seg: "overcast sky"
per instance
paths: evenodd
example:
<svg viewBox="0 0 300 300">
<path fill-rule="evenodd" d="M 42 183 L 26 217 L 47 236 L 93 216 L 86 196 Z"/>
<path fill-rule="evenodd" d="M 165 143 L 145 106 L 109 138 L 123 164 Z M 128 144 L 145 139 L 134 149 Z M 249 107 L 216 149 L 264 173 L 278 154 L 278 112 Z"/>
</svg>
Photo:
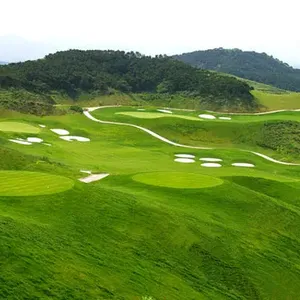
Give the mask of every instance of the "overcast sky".
<svg viewBox="0 0 300 300">
<path fill-rule="evenodd" d="M 89 49 L 110 49 L 133 50 L 152 55 L 157 54 L 172 54 L 220 47 L 229 48 L 239 48 L 243 50 L 253 50 L 270 54 L 295 66 L 300 66 L 300 42 L 299 23 L 300 5 L 299 0 L 188 0 L 58 0 L 10 0 L 1 2 L 0 33 L 0 60 L 12 61 L 39 58 L 50 52 L 72 48 Z"/>
</svg>

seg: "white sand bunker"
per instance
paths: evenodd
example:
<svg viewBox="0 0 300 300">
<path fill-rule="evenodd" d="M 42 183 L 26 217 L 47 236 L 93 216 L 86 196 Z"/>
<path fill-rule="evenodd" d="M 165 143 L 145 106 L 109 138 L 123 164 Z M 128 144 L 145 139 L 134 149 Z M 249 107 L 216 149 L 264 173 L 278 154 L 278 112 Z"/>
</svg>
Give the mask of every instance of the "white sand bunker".
<svg viewBox="0 0 300 300">
<path fill-rule="evenodd" d="M 250 163 L 233 163 L 232 166 L 239 167 L 255 167 L 255 165 Z"/>
<path fill-rule="evenodd" d="M 157 111 L 164 113 L 172 114 L 172 111 L 163 109 L 157 109 Z"/>
<path fill-rule="evenodd" d="M 213 162 L 221 162 L 222 160 L 223 159 L 215 158 L 201 158 L 198 160 L 202 161 Z"/>
<path fill-rule="evenodd" d="M 90 142 L 90 139 L 88 138 L 77 136 L 60 136 L 61 139 L 68 141 L 73 141 L 86 142 Z"/>
<path fill-rule="evenodd" d="M 216 119 L 216 117 L 212 115 L 206 114 L 200 114 L 199 117 L 205 119 Z"/>
<path fill-rule="evenodd" d="M 59 135 L 68 135 L 69 133 L 70 132 L 64 129 L 50 129 L 51 131 Z"/>
<path fill-rule="evenodd" d="M 145 111 L 145 109 L 141 108 L 139 109 L 136 110 L 138 111 Z"/>
<path fill-rule="evenodd" d="M 100 180 L 110 175 L 106 173 L 104 174 L 95 174 L 88 176 L 84 178 L 80 178 L 79 181 L 86 183 L 89 183 Z"/>
<path fill-rule="evenodd" d="M 231 117 L 219 117 L 220 120 L 231 120 Z"/>
<path fill-rule="evenodd" d="M 42 124 L 40 124 L 38 125 L 42 128 L 45 128 L 46 126 Z"/>
<path fill-rule="evenodd" d="M 190 158 L 194 159 L 195 157 L 195 155 L 189 154 L 175 154 L 175 157 L 182 158 Z"/>
<path fill-rule="evenodd" d="M 9 141 L 20 144 L 25 145 L 33 145 L 31 144 L 33 143 L 29 142 L 19 139 L 9 139 Z"/>
<path fill-rule="evenodd" d="M 218 163 L 204 163 L 200 165 L 204 167 L 217 168 L 222 167 L 222 165 Z"/>
<path fill-rule="evenodd" d="M 91 174 L 93 173 L 89 170 L 80 170 L 80 172 L 90 174 Z"/>
<path fill-rule="evenodd" d="M 193 163 L 196 161 L 194 159 L 186 158 L 177 158 L 173 161 L 183 163 Z"/>
<path fill-rule="evenodd" d="M 43 145 L 50 146 L 52 146 L 52 144 L 47 143 L 43 143 Z"/>
<path fill-rule="evenodd" d="M 27 140 L 28 142 L 35 143 L 42 143 L 43 141 L 44 140 L 36 137 L 28 137 Z"/>
</svg>

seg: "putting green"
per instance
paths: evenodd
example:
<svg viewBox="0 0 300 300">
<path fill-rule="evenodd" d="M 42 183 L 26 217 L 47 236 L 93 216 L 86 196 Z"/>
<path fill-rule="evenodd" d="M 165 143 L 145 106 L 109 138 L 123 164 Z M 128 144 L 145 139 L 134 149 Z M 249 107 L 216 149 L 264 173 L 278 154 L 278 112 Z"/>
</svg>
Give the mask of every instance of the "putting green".
<svg viewBox="0 0 300 300">
<path fill-rule="evenodd" d="M 184 119 L 196 121 L 201 121 L 201 119 L 196 117 L 190 116 L 180 115 L 163 113 L 151 112 L 118 112 L 115 114 L 120 115 L 124 115 L 133 117 L 137 118 L 148 119 L 153 119 L 167 117 L 179 118 Z"/>
<path fill-rule="evenodd" d="M 194 173 L 176 172 L 154 172 L 150 173 L 146 173 L 138 174 L 132 177 L 133 180 L 144 184 L 153 185 L 162 187 L 179 188 L 205 188 L 220 185 L 224 182 L 222 179 L 213 177 Z"/>
<path fill-rule="evenodd" d="M 25 196 L 44 195 L 57 193 L 65 191 L 72 188 L 74 184 L 73 180 L 62 176 L 58 176 L 44 173 L 37 172 L 19 171 L 0 171 L 0 196 Z"/>
<path fill-rule="evenodd" d="M 0 122 L 0 131 L 11 132 L 31 133 L 39 133 L 40 131 L 40 129 L 36 127 L 25 123 L 15 122 Z"/>
</svg>

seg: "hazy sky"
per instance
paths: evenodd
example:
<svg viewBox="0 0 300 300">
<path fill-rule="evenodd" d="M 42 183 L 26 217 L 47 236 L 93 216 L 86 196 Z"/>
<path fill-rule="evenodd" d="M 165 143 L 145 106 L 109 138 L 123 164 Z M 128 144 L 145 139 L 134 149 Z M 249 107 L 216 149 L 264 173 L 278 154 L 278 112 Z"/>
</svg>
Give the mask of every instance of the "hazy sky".
<svg viewBox="0 0 300 300">
<path fill-rule="evenodd" d="M 71 48 L 92 49 L 116 49 L 140 51 L 145 54 L 172 54 L 219 47 L 266 52 L 291 64 L 300 66 L 300 43 L 299 22 L 300 0 L 292 0 L 184 0 L 71 0 L 11 0 L 1 1 L 0 34 L 0 60 L 14 61 L 42 57 L 49 52 Z"/>
</svg>

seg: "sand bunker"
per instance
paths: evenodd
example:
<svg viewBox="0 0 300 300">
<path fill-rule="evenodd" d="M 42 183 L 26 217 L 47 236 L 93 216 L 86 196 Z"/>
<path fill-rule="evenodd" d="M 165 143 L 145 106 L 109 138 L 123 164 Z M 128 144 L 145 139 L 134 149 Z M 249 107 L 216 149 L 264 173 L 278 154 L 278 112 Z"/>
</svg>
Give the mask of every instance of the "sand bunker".
<svg viewBox="0 0 300 300">
<path fill-rule="evenodd" d="M 46 143 L 41 143 L 44 145 L 48 146 L 52 146 L 52 144 Z"/>
<path fill-rule="evenodd" d="M 47 127 L 45 125 L 41 124 L 39 124 L 39 127 L 43 128 Z"/>
<path fill-rule="evenodd" d="M 42 139 L 35 137 L 28 137 L 27 140 L 28 142 L 35 143 L 39 143 L 43 142 L 43 139 Z"/>
<path fill-rule="evenodd" d="M 198 160 L 202 161 L 213 162 L 221 162 L 222 160 L 223 159 L 215 158 L 201 158 Z"/>
<path fill-rule="evenodd" d="M 205 163 L 201 164 L 201 166 L 206 167 L 217 168 L 223 166 L 221 164 L 215 163 Z"/>
<path fill-rule="evenodd" d="M 178 158 L 174 159 L 175 162 L 186 163 L 193 163 L 196 161 L 194 159 L 186 158 Z"/>
<path fill-rule="evenodd" d="M 231 117 L 219 117 L 220 120 L 231 120 Z"/>
<path fill-rule="evenodd" d="M 137 111 L 145 111 L 145 109 L 139 108 L 141 109 L 137 109 Z"/>
<path fill-rule="evenodd" d="M 199 117 L 205 119 L 216 119 L 216 117 L 212 115 L 206 114 L 200 114 Z"/>
<path fill-rule="evenodd" d="M 89 176 L 88 176 L 84 178 L 80 178 L 79 181 L 86 183 L 89 183 L 100 180 L 110 175 L 108 174 L 94 174 Z"/>
<path fill-rule="evenodd" d="M 172 114 L 172 111 L 163 109 L 158 109 L 156 110 L 163 113 L 167 113 Z"/>
<path fill-rule="evenodd" d="M 80 172 L 89 174 L 93 173 L 89 170 L 80 170 Z"/>
<path fill-rule="evenodd" d="M 69 131 L 62 129 L 50 129 L 51 131 L 59 135 L 68 135 L 69 133 Z"/>
<path fill-rule="evenodd" d="M 9 139 L 9 141 L 20 144 L 25 145 L 32 145 L 32 143 L 31 142 L 23 141 L 25 140 L 13 139 Z"/>
<path fill-rule="evenodd" d="M 255 167 L 255 165 L 254 164 L 246 163 L 233 163 L 232 166 L 239 167 Z"/>
<path fill-rule="evenodd" d="M 88 142 L 91 140 L 88 138 L 77 136 L 60 136 L 61 139 L 68 141 L 75 141 L 84 142 Z"/>
<path fill-rule="evenodd" d="M 175 157 L 182 158 L 190 158 L 194 159 L 195 157 L 195 155 L 189 154 L 175 154 Z"/>
</svg>

